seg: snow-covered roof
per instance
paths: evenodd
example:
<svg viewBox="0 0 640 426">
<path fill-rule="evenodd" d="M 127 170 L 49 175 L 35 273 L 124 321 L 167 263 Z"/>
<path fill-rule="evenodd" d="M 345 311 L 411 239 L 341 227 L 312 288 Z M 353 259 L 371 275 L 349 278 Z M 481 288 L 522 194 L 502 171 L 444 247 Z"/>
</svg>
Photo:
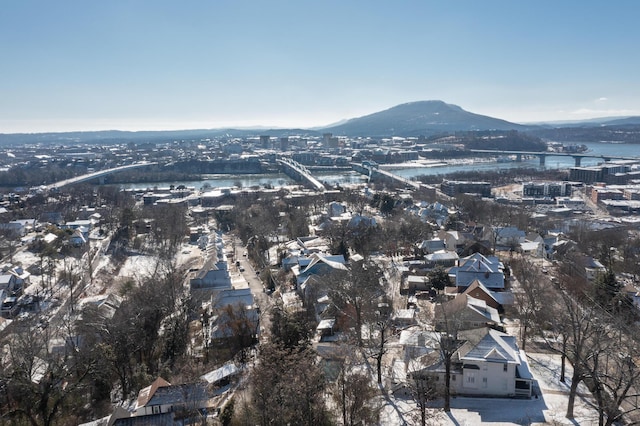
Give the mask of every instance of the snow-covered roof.
<svg viewBox="0 0 640 426">
<path fill-rule="evenodd" d="M 345 263 L 344 257 L 341 255 L 329 256 L 325 256 L 318 254 L 313 253 L 310 258 L 311 260 L 304 270 L 300 273 L 302 274 L 306 273 L 318 263 L 325 263 L 333 269 L 342 270 L 349 270 L 344 263 Z"/>
<path fill-rule="evenodd" d="M 217 369 L 200 376 L 201 379 L 211 384 L 219 381 L 236 374 L 240 371 L 234 363 L 228 363 Z"/>
<path fill-rule="evenodd" d="M 331 318 L 332 319 L 325 319 L 321 320 L 315 330 L 332 329 L 335 325 L 335 319 Z"/>
<path fill-rule="evenodd" d="M 525 252 L 529 252 L 534 251 L 539 249 L 540 243 L 538 242 L 530 242 L 524 241 L 526 242 L 520 243 L 520 245 L 521 249 Z"/>
<path fill-rule="evenodd" d="M 489 361 L 516 364 L 520 364 L 520 357 L 515 338 L 505 333 L 489 328 L 481 328 L 460 332 L 459 336 L 466 341 L 458 351 L 458 356 L 461 361 Z"/>
</svg>

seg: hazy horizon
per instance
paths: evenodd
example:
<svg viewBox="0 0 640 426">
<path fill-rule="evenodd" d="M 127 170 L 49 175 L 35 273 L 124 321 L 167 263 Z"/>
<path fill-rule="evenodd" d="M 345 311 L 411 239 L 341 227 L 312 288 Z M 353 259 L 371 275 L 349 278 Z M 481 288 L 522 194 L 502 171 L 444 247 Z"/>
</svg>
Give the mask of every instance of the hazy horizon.
<svg viewBox="0 0 640 426">
<path fill-rule="evenodd" d="M 609 4 L 569 0 L 564 2 L 462 1 L 455 4 L 418 0 L 396 4 L 380 1 L 272 2 L 248 1 L 242 2 L 194 0 L 185 4 L 162 0 L 151 2 L 92 2 L 27 0 L 5 4 L 0 19 L 0 50 L 4 65 L 0 72 L 4 84 L 0 90 L 0 133 L 29 133 L 108 130 L 176 130 L 228 128 L 315 128 L 374 113 L 403 103 L 424 100 L 442 100 L 471 112 L 518 123 L 529 123 L 640 115 L 640 83 L 636 75 L 640 62 L 636 51 L 640 30 L 636 23 L 640 4 L 629 0 Z"/>
</svg>

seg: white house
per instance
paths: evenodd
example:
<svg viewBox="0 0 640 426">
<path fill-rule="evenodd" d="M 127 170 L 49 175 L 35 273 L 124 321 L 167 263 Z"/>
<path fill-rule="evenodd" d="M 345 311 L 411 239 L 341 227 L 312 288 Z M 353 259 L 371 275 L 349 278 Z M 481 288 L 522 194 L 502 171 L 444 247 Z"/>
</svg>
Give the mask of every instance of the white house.
<svg viewBox="0 0 640 426">
<path fill-rule="evenodd" d="M 463 249 L 467 240 L 465 236 L 461 232 L 455 231 L 446 231 L 443 236 L 445 243 L 446 250 L 451 251 L 458 251 Z"/>
<path fill-rule="evenodd" d="M 517 247 L 521 244 L 525 242 L 525 238 L 526 236 L 525 232 L 515 227 L 494 227 L 490 229 L 491 234 L 490 239 L 495 243 L 496 247 Z"/>
<path fill-rule="evenodd" d="M 518 348 L 515 337 L 489 328 L 480 328 L 461 332 L 458 335 L 459 348 L 452 357 L 450 388 L 452 395 L 484 396 L 489 397 L 531 397 L 533 377 L 528 364 L 525 353 Z M 435 363 L 423 369 L 408 371 L 414 377 L 426 380 L 437 387 L 444 387 L 445 365 L 441 359 Z"/>
<path fill-rule="evenodd" d="M 591 281 L 595 281 L 598 276 L 604 274 L 606 271 L 606 269 L 602 263 L 595 259 L 591 257 L 586 257 L 586 256 L 582 258 L 582 264 L 584 268 L 584 273 L 587 280 Z"/>
<path fill-rule="evenodd" d="M 445 250 L 445 241 L 439 238 L 434 238 L 429 240 L 424 240 L 416 244 L 418 250 L 419 250 L 424 254 L 431 254 L 440 251 Z"/>
<path fill-rule="evenodd" d="M 452 251 L 441 250 L 424 256 L 425 264 L 428 267 L 434 267 L 438 265 L 446 268 L 456 266 L 459 261 L 459 257 L 457 253 Z"/>
</svg>

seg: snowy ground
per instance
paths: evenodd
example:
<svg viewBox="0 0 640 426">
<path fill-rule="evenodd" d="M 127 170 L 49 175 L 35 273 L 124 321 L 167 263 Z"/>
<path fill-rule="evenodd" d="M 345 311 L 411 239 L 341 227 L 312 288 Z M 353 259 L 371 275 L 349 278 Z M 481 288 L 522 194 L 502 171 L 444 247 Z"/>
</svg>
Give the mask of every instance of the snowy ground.
<svg viewBox="0 0 640 426">
<path fill-rule="evenodd" d="M 427 424 L 434 425 L 446 425 L 467 426 L 484 424 L 496 426 L 558 424 L 598 425 L 597 412 L 591 403 L 590 394 L 584 386 L 579 387 L 579 396 L 576 401 L 573 421 L 565 418 L 570 381 L 564 384 L 559 382 L 560 362 L 559 355 L 536 353 L 529 355 L 529 363 L 542 395 L 538 398 L 526 399 L 512 399 L 456 397 L 451 400 L 452 411 L 448 416 L 439 410 L 431 414 Z M 380 423 L 384 425 L 410 425 L 419 424 L 419 413 L 414 402 L 410 399 L 404 399 L 387 396 Z M 567 365 L 567 376 L 570 377 L 571 368 Z"/>
</svg>

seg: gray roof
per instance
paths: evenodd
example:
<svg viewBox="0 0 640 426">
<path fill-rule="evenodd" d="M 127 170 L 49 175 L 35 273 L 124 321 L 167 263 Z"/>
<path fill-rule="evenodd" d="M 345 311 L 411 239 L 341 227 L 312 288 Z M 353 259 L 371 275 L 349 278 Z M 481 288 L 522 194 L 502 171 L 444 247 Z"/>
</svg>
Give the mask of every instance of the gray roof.
<svg viewBox="0 0 640 426">
<path fill-rule="evenodd" d="M 507 334 L 488 328 L 484 328 L 461 332 L 460 337 L 467 340 L 458 351 L 458 356 L 461 361 L 484 361 L 504 363 L 519 364 L 520 360 L 519 352 L 516 343 L 516 338 Z"/>
<path fill-rule="evenodd" d="M 492 256 L 485 257 L 478 252 L 473 255 L 463 259 L 460 267 L 451 270 L 450 273 L 455 273 L 456 279 L 456 285 L 459 287 L 467 287 L 475 280 L 479 280 L 486 287 L 490 289 L 500 289 L 504 288 L 504 275 L 502 271 L 502 265 L 496 257 Z"/>
<path fill-rule="evenodd" d="M 137 416 L 121 418 L 115 420 L 112 426 L 174 426 L 176 423 L 174 419 L 174 413 L 170 412 L 168 413 L 154 414 Z"/>
<path fill-rule="evenodd" d="M 445 248 L 445 244 L 443 240 L 439 239 L 435 238 L 437 239 L 424 240 L 418 244 L 418 248 L 429 251 L 429 252 L 433 252 L 446 249 Z"/>
<path fill-rule="evenodd" d="M 144 406 L 170 405 L 191 404 L 202 401 L 206 401 L 208 397 L 205 383 L 192 383 L 188 384 L 159 387 L 150 399 Z"/>
</svg>

